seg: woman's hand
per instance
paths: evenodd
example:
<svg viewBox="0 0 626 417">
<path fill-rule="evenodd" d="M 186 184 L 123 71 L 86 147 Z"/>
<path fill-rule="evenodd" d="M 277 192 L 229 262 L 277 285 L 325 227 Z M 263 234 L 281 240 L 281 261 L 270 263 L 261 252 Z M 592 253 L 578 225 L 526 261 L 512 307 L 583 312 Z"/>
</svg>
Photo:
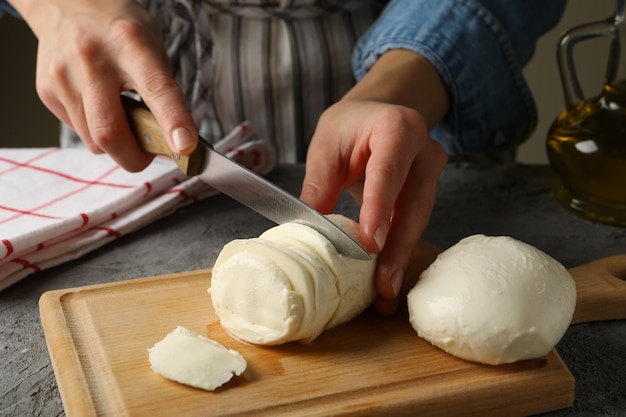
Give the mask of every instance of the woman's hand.
<svg viewBox="0 0 626 417">
<path fill-rule="evenodd" d="M 361 205 L 359 220 L 362 241 L 369 252 L 379 252 L 375 283 L 379 295 L 375 305 L 380 314 L 389 315 L 394 312 L 406 269 L 412 254 L 428 222 L 434 203 L 438 179 L 447 161 L 447 156 L 443 148 L 428 135 L 428 131 L 447 111 L 448 101 L 447 92 L 438 75 L 428 62 L 416 54 L 406 51 L 393 51 L 384 55 L 361 82 L 340 101 L 328 109 L 320 119 L 307 156 L 306 172 L 301 196 L 303 200 L 322 212 L 327 213 L 332 211 L 343 189 L 348 189 Z"/>
<path fill-rule="evenodd" d="M 140 150 L 130 130 L 120 99 L 120 92 L 135 91 L 140 95 L 154 114 L 167 138 L 170 148 L 178 154 L 189 154 L 197 144 L 197 131 L 193 120 L 187 109 L 183 94 L 172 77 L 159 26 L 149 14 L 134 0 L 110 0 L 97 2 L 78 0 L 10 0 L 25 19 L 39 40 L 37 62 L 36 85 L 41 100 L 58 118 L 76 131 L 89 150 L 96 153 L 106 152 L 125 169 L 135 171 L 145 168 L 153 157 Z"/>
</svg>

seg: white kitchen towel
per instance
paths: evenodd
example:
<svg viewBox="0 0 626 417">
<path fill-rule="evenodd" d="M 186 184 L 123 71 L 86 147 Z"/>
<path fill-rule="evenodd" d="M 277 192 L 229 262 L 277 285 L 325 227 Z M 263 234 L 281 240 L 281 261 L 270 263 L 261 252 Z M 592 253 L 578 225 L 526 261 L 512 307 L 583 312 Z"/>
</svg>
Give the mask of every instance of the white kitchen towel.
<svg viewBox="0 0 626 417">
<path fill-rule="evenodd" d="M 44 148 L 27 149 L 9 148 L 0 150 L 0 291 L 31 274 L 79 257 L 107 243 L 142 227 L 192 202 L 217 194 L 215 190 L 198 179 L 186 177 L 170 159 L 157 157 L 149 167 L 138 173 L 127 173 L 106 155 L 94 155 L 84 149 Z M 243 142 L 252 131 L 247 124 L 243 124 L 214 147 L 263 176 L 275 166 L 275 153 L 265 142 L 256 141 Z"/>
</svg>

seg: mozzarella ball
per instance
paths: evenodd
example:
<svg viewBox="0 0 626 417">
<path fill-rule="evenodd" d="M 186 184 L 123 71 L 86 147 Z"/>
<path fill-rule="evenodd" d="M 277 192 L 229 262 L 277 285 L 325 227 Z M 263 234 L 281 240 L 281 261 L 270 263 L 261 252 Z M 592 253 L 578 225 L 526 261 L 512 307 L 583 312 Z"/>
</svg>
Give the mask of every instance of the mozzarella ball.
<svg viewBox="0 0 626 417">
<path fill-rule="evenodd" d="M 435 262 L 421 274 L 417 283 L 408 295 L 409 320 L 418 335 L 434 345 L 455 356 L 466 360 L 495 365 L 545 356 L 559 341 L 569 326 L 574 312 L 576 300 L 576 289 L 574 280 L 564 266 L 535 247 L 506 236 L 496 237 L 474 235 L 464 239 L 439 255 Z"/>
</svg>

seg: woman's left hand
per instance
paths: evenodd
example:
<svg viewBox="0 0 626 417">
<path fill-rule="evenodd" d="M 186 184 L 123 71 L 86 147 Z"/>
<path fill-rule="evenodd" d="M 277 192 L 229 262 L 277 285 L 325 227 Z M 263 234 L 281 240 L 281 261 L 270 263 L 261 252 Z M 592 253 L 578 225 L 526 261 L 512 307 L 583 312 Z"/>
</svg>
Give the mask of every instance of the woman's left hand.
<svg viewBox="0 0 626 417">
<path fill-rule="evenodd" d="M 442 85 L 430 94 L 427 88 L 415 102 L 405 100 L 405 91 L 401 85 L 379 84 L 377 75 L 385 75 L 385 70 L 400 72 L 413 76 L 421 72 L 410 71 L 410 64 L 427 65 L 427 76 L 438 76 L 429 63 L 419 56 L 407 55 L 402 50 L 399 56 L 392 56 L 376 68 L 343 99 L 326 110 L 320 118 L 307 155 L 306 173 L 300 198 L 323 213 L 331 213 L 343 189 L 348 189 L 361 205 L 359 220 L 361 240 L 368 251 L 379 254 L 375 280 L 378 296 L 375 305 L 381 315 L 390 315 L 395 311 L 396 303 L 410 258 L 428 222 L 434 203 L 438 179 L 447 162 L 447 155 L 443 147 L 429 136 L 428 132 L 436 117 L 447 109 L 447 92 Z M 435 105 L 425 112 L 418 111 L 423 101 Z M 426 77 L 414 81 L 418 83 L 429 82 Z M 381 77 L 388 80 L 396 78 Z"/>
</svg>

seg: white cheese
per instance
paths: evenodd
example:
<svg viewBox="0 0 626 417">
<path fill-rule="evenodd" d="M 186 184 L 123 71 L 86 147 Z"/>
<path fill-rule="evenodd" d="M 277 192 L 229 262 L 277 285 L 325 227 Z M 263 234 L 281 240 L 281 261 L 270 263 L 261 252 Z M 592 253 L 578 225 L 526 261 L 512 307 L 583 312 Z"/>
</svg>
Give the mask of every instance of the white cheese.
<svg viewBox="0 0 626 417">
<path fill-rule="evenodd" d="M 241 375 L 246 368 L 247 364 L 244 358 L 237 352 L 226 348 L 214 340 L 197 334 L 183 327 L 179 326 L 149 349 L 149 361 L 154 372 L 174 381 L 206 390 L 214 390 L 230 380 L 233 375 Z"/>
<path fill-rule="evenodd" d="M 463 359 L 489 364 L 500 364 L 541 357 L 547 354 L 559 341 L 567 329 L 574 313 L 576 298 L 575 282 L 567 270 L 556 260 L 534 247 L 509 237 L 489 237 L 482 235 L 474 235 L 464 239 L 441 254 L 429 268 L 422 273 L 417 283 L 408 296 L 409 320 L 419 336 L 451 354 Z"/>
<path fill-rule="evenodd" d="M 234 337 L 256 344 L 279 344 L 292 341 L 310 342 L 325 330 L 349 320 L 362 312 L 373 300 L 375 293 L 373 277 L 376 257 L 369 261 L 359 261 L 341 256 L 326 238 L 310 227 L 295 223 L 288 223 L 269 229 L 258 238 L 235 240 L 227 244 L 218 256 L 213 269 L 210 292 L 213 305 L 223 327 Z M 348 218 L 336 215 L 329 218 L 358 240 L 358 225 Z"/>
<path fill-rule="evenodd" d="M 322 235 L 305 225 L 294 223 L 289 223 L 281 226 L 272 228 L 263 233 L 260 237 L 289 246 L 291 250 L 306 256 L 314 261 L 321 262 L 328 266 L 333 275 L 336 288 L 339 298 L 339 305 L 335 312 L 326 325 L 326 329 L 332 328 L 348 321 L 355 317 L 368 307 L 374 299 L 376 293 L 373 280 L 376 264 L 376 254 L 371 254 L 373 259 L 369 261 L 358 261 L 338 254 L 333 245 Z M 326 216 L 355 240 L 360 243 L 358 224 L 351 219 L 336 213 Z"/>
</svg>

